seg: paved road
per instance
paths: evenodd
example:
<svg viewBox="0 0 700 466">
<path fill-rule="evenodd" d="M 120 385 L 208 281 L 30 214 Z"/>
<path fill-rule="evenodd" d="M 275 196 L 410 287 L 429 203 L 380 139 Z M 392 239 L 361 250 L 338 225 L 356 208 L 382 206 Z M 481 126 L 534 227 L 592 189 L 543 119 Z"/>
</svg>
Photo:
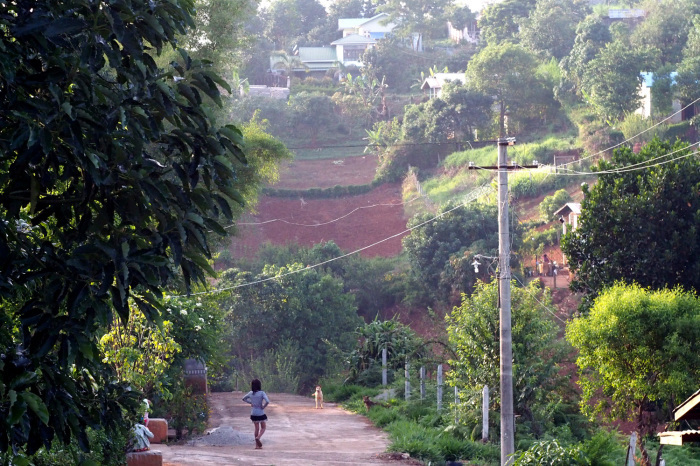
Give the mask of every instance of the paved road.
<svg viewBox="0 0 700 466">
<path fill-rule="evenodd" d="M 385 451 L 388 444 L 386 433 L 372 426 L 365 417 L 356 415 L 343 410 L 331 403 L 325 403 L 325 409 L 315 409 L 313 399 L 289 394 L 269 394 L 272 403 L 266 410 L 269 419 L 266 432 L 262 439 L 264 445 L 262 450 L 254 450 L 253 424 L 249 419 L 250 405 L 241 401 L 243 392 L 215 393 L 210 395 L 210 434 L 186 445 L 178 446 L 152 445 L 152 449 L 162 451 L 165 466 L 253 465 L 363 465 L 396 463 L 379 454 Z"/>
</svg>

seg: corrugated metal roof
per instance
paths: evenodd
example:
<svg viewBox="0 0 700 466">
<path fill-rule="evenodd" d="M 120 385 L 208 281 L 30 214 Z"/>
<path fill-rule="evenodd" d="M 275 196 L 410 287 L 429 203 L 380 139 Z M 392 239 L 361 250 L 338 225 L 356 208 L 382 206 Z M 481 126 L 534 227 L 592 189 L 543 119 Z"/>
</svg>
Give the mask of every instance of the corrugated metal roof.
<svg viewBox="0 0 700 466">
<path fill-rule="evenodd" d="M 609 17 L 613 19 L 627 19 L 645 17 L 645 11 L 641 9 L 610 9 L 608 13 Z"/>
<path fill-rule="evenodd" d="M 338 21 L 338 30 L 358 28 L 367 21 L 367 18 L 339 18 Z"/>
<path fill-rule="evenodd" d="M 307 64 L 310 62 L 335 62 L 337 59 L 336 51 L 334 47 L 299 47 L 299 57 L 301 61 Z"/>
<path fill-rule="evenodd" d="M 356 34 L 352 34 L 337 40 L 331 43 L 331 45 L 340 45 L 361 44 L 376 44 L 376 40 Z"/>
<path fill-rule="evenodd" d="M 677 431 L 663 432 L 658 434 L 661 445 L 676 445 L 681 446 L 688 443 L 694 442 L 700 442 L 700 431 L 696 430 L 687 430 L 683 431 Z"/>
<path fill-rule="evenodd" d="M 465 75 L 462 73 L 436 73 L 436 74 L 425 79 L 424 83 L 422 84 L 421 89 L 431 88 L 434 89 L 439 89 L 449 82 L 456 82 L 465 83 Z"/>
<path fill-rule="evenodd" d="M 338 19 L 338 30 L 357 28 L 365 24 L 375 20 L 380 17 L 389 16 L 385 13 L 380 13 L 370 18 L 342 18 Z"/>
</svg>

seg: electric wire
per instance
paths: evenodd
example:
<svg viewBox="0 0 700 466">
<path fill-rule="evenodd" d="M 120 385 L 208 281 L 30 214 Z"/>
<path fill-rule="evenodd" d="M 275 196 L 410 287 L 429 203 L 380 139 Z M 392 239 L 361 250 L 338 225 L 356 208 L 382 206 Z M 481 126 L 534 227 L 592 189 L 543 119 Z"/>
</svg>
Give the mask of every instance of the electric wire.
<svg viewBox="0 0 700 466">
<path fill-rule="evenodd" d="M 324 265 L 353 255 L 387 241 L 400 236 L 446 215 L 470 203 L 475 201 L 492 190 L 491 185 L 485 185 L 478 188 L 466 195 L 462 203 L 423 222 L 393 235 L 353 251 L 301 269 L 270 277 L 227 287 L 182 295 L 170 296 L 175 298 L 200 296 L 228 291 L 267 282 L 312 269 L 320 267 Z"/>
<path fill-rule="evenodd" d="M 662 165 L 685 158 L 698 155 L 696 152 L 691 152 L 669 160 L 667 160 L 650 165 L 649 163 L 672 155 L 684 151 L 692 149 L 694 146 L 698 146 L 700 142 L 696 142 L 688 146 L 660 156 L 658 156 L 648 160 L 610 170 L 593 171 L 587 172 L 564 169 L 568 172 L 550 172 L 551 175 L 558 176 L 585 176 L 622 173 L 647 169 Z M 557 167 L 558 169 L 562 167 Z"/>
<path fill-rule="evenodd" d="M 516 275 L 512 277 L 521 285 L 522 289 L 526 291 L 530 296 L 554 317 L 563 323 L 566 324 L 567 322 L 558 316 L 557 317 L 556 313 L 538 299 L 537 296 L 532 293 L 531 292 Z"/>
<path fill-rule="evenodd" d="M 263 225 L 275 222 L 283 223 L 294 226 L 307 227 L 318 227 L 330 224 L 336 222 L 345 218 L 362 209 L 368 209 L 378 207 L 387 206 L 391 207 L 398 206 L 407 205 L 423 197 L 421 196 L 417 196 L 405 202 L 397 203 L 391 203 L 375 204 L 368 206 L 360 206 L 345 214 L 335 219 L 320 223 L 308 224 L 291 222 L 287 220 L 278 218 L 268 220 L 260 222 L 240 222 L 236 224 L 225 227 L 223 228 L 227 229 L 237 225 L 244 225 L 248 226 Z"/>
<path fill-rule="evenodd" d="M 696 103 L 700 101 L 700 98 L 693 101 L 689 104 L 678 111 L 672 114 L 655 124 L 633 136 L 617 144 L 605 149 L 585 157 L 578 160 L 565 163 L 559 166 L 559 168 L 564 167 L 568 165 L 581 162 L 616 148 L 626 143 L 651 130 L 667 121 L 682 112 Z"/>
</svg>

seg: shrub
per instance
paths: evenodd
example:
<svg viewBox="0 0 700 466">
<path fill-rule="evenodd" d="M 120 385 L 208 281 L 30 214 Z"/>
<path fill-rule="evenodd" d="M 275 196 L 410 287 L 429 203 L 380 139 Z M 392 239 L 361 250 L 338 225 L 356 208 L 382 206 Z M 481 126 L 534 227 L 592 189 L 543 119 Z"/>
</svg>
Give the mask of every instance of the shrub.
<svg viewBox="0 0 700 466">
<path fill-rule="evenodd" d="M 560 189 L 550 196 L 545 197 L 539 206 L 539 210 L 542 220 L 546 222 L 552 221 L 554 213 L 566 203 L 571 201 L 572 199 L 569 193 L 564 189 Z"/>
</svg>

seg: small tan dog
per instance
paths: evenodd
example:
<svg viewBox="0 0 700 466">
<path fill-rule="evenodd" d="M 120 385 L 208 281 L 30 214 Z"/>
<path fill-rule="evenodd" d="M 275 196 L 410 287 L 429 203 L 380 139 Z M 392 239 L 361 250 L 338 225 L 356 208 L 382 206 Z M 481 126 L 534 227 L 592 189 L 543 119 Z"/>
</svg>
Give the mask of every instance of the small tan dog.
<svg viewBox="0 0 700 466">
<path fill-rule="evenodd" d="M 322 387 L 317 385 L 315 391 L 313 395 L 315 397 L 315 401 L 316 409 L 319 409 L 319 405 L 320 405 L 320 409 L 323 409 L 323 393 L 321 388 Z"/>
</svg>

